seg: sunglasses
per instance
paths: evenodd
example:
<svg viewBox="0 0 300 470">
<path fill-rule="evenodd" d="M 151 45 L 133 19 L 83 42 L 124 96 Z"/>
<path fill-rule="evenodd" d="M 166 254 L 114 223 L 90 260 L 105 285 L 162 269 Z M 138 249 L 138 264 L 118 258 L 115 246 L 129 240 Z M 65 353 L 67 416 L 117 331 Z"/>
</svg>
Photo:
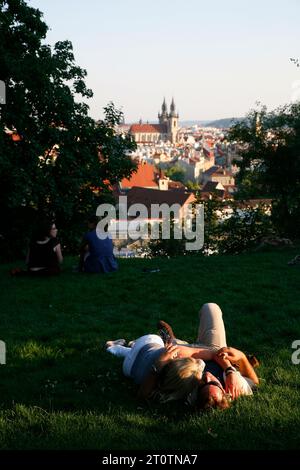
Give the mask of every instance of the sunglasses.
<svg viewBox="0 0 300 470">
<path fill-rule="evenodd" d="M 202 384 L 198 386 L 198 390 L 200 390 L 204 388 L 206 386 L 211 385 L 216 386 L 221 389 L 224 394 L 224 390 L 220 383 L 216 381 L 213 380 Z"/>
</svg>

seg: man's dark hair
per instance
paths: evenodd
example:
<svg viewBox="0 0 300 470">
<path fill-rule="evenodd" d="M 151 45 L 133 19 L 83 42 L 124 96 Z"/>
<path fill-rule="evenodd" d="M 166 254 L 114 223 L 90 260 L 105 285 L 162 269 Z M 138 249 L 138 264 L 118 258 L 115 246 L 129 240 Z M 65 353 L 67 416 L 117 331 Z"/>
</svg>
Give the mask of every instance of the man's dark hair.
<svg viewBox="0 0 300 470">
<path fill-rule="evenodd" d="M 45 239 L 45 238 L 50 236 L 50 232 L 53 224 L 54 224 L 54 222 L 49 220 L 43 220 L 41 221 L 40 221 L 33 232 L 32 241 L 40 241 Z"/>
<path fill-rule="evenodd" d="M 99 217 L 98 217 L 95 215 L 90 215 L 88 219 L 88 223 L 92 224 L 97 225 L 99 221 Z"/>
<path fill-rule="evenodd" d="M 230 403 L 229 399 L 227 395 L 223 395 L 222 399 L 221 400 L 217 400 L 209 394 L 209 388 L 207 387 L 199 387 L 197 395 L 197 399 L 195 405 L 196 408 L 202 410 L 207 410 L 214 408 L 225 409 L 230 407 Z"/>
</svg>

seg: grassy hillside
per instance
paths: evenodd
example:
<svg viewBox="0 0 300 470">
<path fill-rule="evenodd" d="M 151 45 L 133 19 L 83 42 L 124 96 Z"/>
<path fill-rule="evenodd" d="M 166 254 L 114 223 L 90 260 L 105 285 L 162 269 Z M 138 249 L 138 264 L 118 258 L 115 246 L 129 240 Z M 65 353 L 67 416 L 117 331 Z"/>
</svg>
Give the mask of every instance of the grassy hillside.
<svg viewBox="0 0 300 470">
<path fill-rule="evenodd" d="M 299 449 L 300 405 L 300 367 L 291 363 L 292 342 L 300 338 L 300 266 L 288 266 L 286 262 L 297 253 L 296 248 L 279 251 L 237 256 L 203 257 L 187 257 L 171 260 L 120 260 L 120 272 L 104 276 L 76 274 L 70 269 L 75 260 L 67 260 L 65 271 L 58 279 L 42 279 L 10 278 L 8 274 L 9 266 L 1 266 L 0 271 L 1 303 L 1 340 L 5 341 L 7 350 L 7 364 L 1 366 L 0 441 L 1 449 L 156 449 L 190 450 L 215 449 Z M 121 373 L 121 360 L 106 353 L 103 346 L 107 339 L 125 338 L 130 340 L 146 333 L 156 332 L 157 319 L 164 319 L 172 324 L 177 336 L 191 341 L 195 339 L 198 323 L 198 310 L 204 302 L 216 302 L 222 307 L 227 332 L 228 344 L 258 355 L 262 363 L 258 372 L 263 382 L 254 397 L 239 399 L 229 410 L 213 412 L 207 415 L 195 414 L 173 404 L 168 405 L 146 404 L 136 400 L 136 387 Z M 160 267 L 160 272 L 144 274 L 143 267 Z"/>
</svg>

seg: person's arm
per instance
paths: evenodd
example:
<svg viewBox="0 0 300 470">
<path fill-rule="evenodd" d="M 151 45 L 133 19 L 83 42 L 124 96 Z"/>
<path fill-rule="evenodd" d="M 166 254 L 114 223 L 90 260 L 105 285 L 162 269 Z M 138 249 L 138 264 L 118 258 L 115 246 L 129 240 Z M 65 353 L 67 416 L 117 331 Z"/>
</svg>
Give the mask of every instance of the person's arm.
<svg viewBox="0 0 300 470">
<path fill-rule="evenodd" d="M 225 359 L 230 361 L 231 364 L 237 364 L 239 371 L 241 375 L 250 379 L 257 385 L 259 384 L 259 379 L 250 363 L 247 358 L 245 354 L 241 351 L 237 349 L 229 347 L 230 348 L 226 347 L 221 349 L 217 352 L 216 357 Z"/>
<path fill-rule="evenodd" d="M 60 243 L 56 245 L 54 249 L 55 252 L 59 263 L 61 264 L 63 261 L 63 257 Z"/>
<path fill-rule="evenodd" d="M 239 362 L 239 368 L 241 375 L 250 379 L 257 385 L 259 384 L 259 379 L 257 375 L 252 366 L 245 355 L 244 355 L 242 359 Z"/>
<path fill-rule="evenodd" d="M 239 375 L 234 371 L 230 371 L 230 374 L 225 372 L 228 367 L 231 367 L 232 364 L 225 353 L 221 354 L 217 353 L 214 353 L 213 360 L 222 368 L 226 375 L 225 380 L 225 391 L 231 395 L 232 399 L 236 399 L 241 395 L 242 391 Z"/>
<path fill-rule="evenodd" d="M 170 344 L 166 346 L 164 350 L 154 364 L 153 364 L 150 372 L 144 380 L 139 389 L 138 397 L 146 399 L 150 398 L 157 386 L 159 374 L 162 369 L 169 361 L 178 357 L 178 346 Z"/>
<path fill-rule="evenodd" d="M 214 353 L 210 350 L 205 348 L 196 348 L 188 346 L 182 345 L 177 345 L 178 351 L 178 357 L 183 358 L 187 357 L 191 357 L 195 359 L 201 359 L 205 361 L 212 360 L 213 360 Z"/>
<path fill-rule="evenodd" d="M 79 271 L 83 271 L 84 261 L 85 254 L 89 251 L 89 247 L 88 242 L 85 237 L 83 237 L 79 250 L 80 257 L 79 260 Z"/>
<path fill-rule="evenodd" d="M 192 357 L 196 359 L 201 359 L 205 361 L 212 360 L 216 362 L 221 366 L 224 371 L 231 366 L 230 358 L 228 358 L 223 354 L 219 355 L 213 352 L 208 349 L 202 348 L 190 348 L 189 346 L 177 345 L 179 357 Z M 230 393 L 233 399 L 237 398 L 241 394 L 242 390 L 238 374 L 232 373 L 226 375 L 225 386 L 226 392 Z M 248 377 L 253 380 L 252 376 L 246 375 Z"/>
<path fill-rule="evenodd" d="M 158 379 L 158 371 L 155 370 L 155 365 L 140 386 L 138 393 L 138 398 L 146 399 L 150 398 L 154 391 L 157 387 Z"/>
</svg>

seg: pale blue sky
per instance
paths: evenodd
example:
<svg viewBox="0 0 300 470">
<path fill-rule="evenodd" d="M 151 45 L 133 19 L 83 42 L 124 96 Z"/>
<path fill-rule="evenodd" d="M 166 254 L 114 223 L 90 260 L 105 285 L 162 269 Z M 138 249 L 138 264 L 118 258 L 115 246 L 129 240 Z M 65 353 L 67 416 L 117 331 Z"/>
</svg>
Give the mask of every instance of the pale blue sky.
<svg viewBox="0 0 300 470">
<path fill-rule="evenodd" d="M 52 45 L 59 40 L 69 39 L 73 44 L 76 63 L 88 71 L 87 84 L 94 92 L 94 97 L 89 102 L 92 117 L 101 118 L 103 108 L 110 100 L 123 110 L 127 122 L 155 120 L 164 97 L 169 105 L 173 95 L 180 115 L 180 120 L 213 119 L 243 115 L 259 101 L 271 109 L 291 101 L 299 89 L 300 69 L 288 61 L 290 57 L 300 57 L 300 0 L 230 0 L 224 1 L 178 0 L 27 0 L 30 5 L 40 9 L 44 14 L 44 19 L 50 28 L 46 41 Z"/>
</svg>

